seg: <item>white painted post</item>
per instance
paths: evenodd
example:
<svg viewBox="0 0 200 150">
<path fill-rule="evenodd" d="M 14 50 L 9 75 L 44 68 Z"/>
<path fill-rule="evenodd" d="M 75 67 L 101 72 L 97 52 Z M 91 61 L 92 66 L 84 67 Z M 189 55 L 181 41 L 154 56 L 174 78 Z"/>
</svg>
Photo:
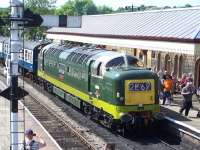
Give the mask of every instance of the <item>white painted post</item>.
<svg viewBox="0 0 200 150">
<path fill-rule="evenodd" d="M 10 1 L 11 9 L 11 14 L 10 39 L 10 55 L 8 55 L 7 66 L 7 83 L 10 87 L 11 91 L 10 90 L 11 108 L 11 133 L 11 150 L 18 150 L 19 145 L 18 138 L 18 101 L 17 97 L 18 81 L 18 64 L 19 54 L 22 47 L 21 40 L 21 33 L 19 24 L 22 24 L 23 12 L 23 2 L 22 2 L 18 0 L 12 0 Z"/>
</svg>

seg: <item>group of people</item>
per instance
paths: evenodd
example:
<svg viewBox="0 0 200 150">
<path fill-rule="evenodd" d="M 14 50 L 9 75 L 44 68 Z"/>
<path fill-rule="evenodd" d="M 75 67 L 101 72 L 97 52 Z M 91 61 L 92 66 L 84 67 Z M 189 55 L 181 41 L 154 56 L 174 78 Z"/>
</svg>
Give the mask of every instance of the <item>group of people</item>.
<svg viewBox="0 0 200 150">
<path fill-rule="evenodd" d="M 188 114 L 192 106 L 192 97 L 195 92 L 196 94 L 196 90 L 193 86 L 193 78 L 191 73 L 187 74 L 183 74 L 183 75 L 180 81 L 179 82 L 175 74 L 173 73 L 170 75 L 166 70 L 163 74 L 162 71 L 159 71 L 158 74 L 160 81 L 159 79 L 160 92 L 159 90 L 160 95 L 160 99 L 163 99 L 162 105 L 165 105 L 167 99 L 170 105 L 173 100 L 173 94 L 180 92 L 183 98 L 182 104 L 180 110 L 180 114 L 182 114 L 185 109 L 185 116 L 188 116 Z"/>
</svg>

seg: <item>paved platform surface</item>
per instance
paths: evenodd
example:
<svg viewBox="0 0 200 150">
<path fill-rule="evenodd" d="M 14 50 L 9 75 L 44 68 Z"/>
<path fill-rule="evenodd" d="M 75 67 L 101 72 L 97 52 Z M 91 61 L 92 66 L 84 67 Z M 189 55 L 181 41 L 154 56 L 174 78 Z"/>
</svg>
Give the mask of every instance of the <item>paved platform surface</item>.
<svg viewBox="0 0 200 150">
<path fill-rule="evenodd" d="M 184 111 L 182 116 L 179 112 L 180 108 L 180 107 L 182 103 L 182 96 L 180 95 L 174 95 L 174 100 L 171 105 L 161 105 L 161 112 L 162 112 L 167 116 L 175 120 L 180 121 L 185 124 L 195 128 L 200 131 L 200 118 L 198 118 L 196 117 L 197 113 L 200 108 L 200 103 L 196 96 L 194 94 L 193 99 L 193 107 L 190 111 L 188 117 L 185 117 L 184 115 Z M 161 101 L 162 103 L 162 100 Z"/>
<path fill-rule="evenodd" d="M 10 101 L 7 100 L 2 97 L 0 97 L 0 150 L 9 150 L 10 142 Z M 26 110 L 25 113 L 25 129 L 29 128 L 33 129 L 33 130 L 36 134 L 39 137 L 45 140 L 47 145 L 46 147 L 42 148 L 42 150 L 58 150 L 60 149 L 54 141 L 42 127 L 37 121 L 30 113 L 30 112 Z M 18 131 L 20 132 L 23 132 L 24 129 L 24 123 L 19 123 L 19 127 Z M 24 137 L 23 133 L 22 133 L 19 136 L 19 141 L 22 142 L 24 138 Z M 19 119 L 20 119 L 24 118 L 21 116 L 23 115 L 22 111 L 19 111 Z M 19 108 L 23 106 L 19 104 Z M 20 147 L 21 150 L 21 144 L 19 147 Z M 37 137 L 35 138 L 37 141 Z"/>
</svg>

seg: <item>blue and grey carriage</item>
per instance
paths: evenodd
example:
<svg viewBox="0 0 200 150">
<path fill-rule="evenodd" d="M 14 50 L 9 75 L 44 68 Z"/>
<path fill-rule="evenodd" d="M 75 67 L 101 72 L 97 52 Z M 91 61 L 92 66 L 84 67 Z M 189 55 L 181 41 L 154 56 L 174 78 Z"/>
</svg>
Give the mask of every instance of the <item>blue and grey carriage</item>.
<svg viewBox="0 0 200 150">
<path fill-rule="evenodd" d="M 24 46 L 24 51 L 22 50 L 20 51 L 19 60 L 19 71 L 21 72 L 35 74 L 37 71 L 37 66 L 38 54 L 41 49 L 47 44 L 48 44 L 48 42 L 40 41 L 25 41 Z M 9 53 L 9 38 L 5 37 L 0 37 L 0 57 L 1 63 L 5 65 L 6 60 Z"/>
</svg>

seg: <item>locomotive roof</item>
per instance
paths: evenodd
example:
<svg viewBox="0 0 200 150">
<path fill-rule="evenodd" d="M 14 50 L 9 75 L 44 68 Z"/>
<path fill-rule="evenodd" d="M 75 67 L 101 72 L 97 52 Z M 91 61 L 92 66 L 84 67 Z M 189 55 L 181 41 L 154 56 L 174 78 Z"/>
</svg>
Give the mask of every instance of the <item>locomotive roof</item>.
<svg viewBox="0 0 200 150">
<path fill-rule="evenodd" d="M 78 48 L 79 47 L 75 47 L 71 48 L 67 48 L 62 52 L 60 53 L 59 58 L 61 59 L 65 59 L 63 60 L 67 59 L 67 58 L 70 54 L 72 52 Z"/>
<path fill-rule="evenodd" d="M 100 62 L 105 65 L 110 61 L 113 59 L 120 57 L 124 57 L 125 54 L 117 52 L 105 50 L 106 49 L 98 49 L 93 47 L 81 46 L 77 45 L 75 46 L 72 44 L 62 45 L 53 43 L 43 48 L 48 50 L 45 52 L 52 56 L 53 55 L 60 58 L 61 59 L 74 62 L 80 64 L 88 64 L 91 60 L 95 60 L 96 63 L 100 63 Z"/>
<path fill-rule="evenodd" d="M 75 46 L 77 47 L 67 48 L 60 53 L 59 58 L 66 59 L 70 61 L 71 61 L 81 64 L 87 64 L 88 60 L 94 56 L 98 55 L 98 54 L 107 51 L 105 50 L 99 49 L 87 47 L 85 47 Z"/>
</svg>

